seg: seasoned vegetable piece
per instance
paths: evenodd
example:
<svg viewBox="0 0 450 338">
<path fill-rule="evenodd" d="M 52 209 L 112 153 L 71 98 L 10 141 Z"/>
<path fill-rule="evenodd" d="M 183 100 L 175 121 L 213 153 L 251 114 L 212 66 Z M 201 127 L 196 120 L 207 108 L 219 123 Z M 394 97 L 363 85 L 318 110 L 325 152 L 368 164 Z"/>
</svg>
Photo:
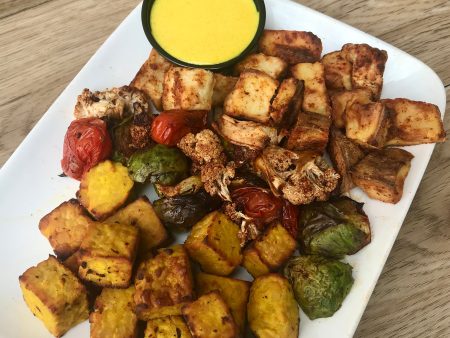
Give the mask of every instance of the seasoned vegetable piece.
<svg viewBox="0 0 450 338">
<path fill-rule="evenodd" d="M 223 75 L 219 73 L 214 73 L 214 80 L 215 80 L 212 99 L 212 103 L 213 107 L 222 107 L 225 100 L 228 95 L 233 89 L 238 79 L 237 77 L 227 76 Z"/>
<path fill-rule="evenodd" d="M 165 75 L 164 82 L 164 87 L 162 95 L 162 105 L 164 110 L 182 109 L 183 110 L 211 110 L 212 106 L 212 99 L 214 84 L 214 76 L 212 72 L 199 68 L 191 69 L 193 68 L 176 67 L 174 66 L 169 69 Z"/>
<path fill-rule="evenodd" d="M 252 54 L 248 56 L 240 62 L 235 66 L 235 73 L 240 74 L 245 71 L 251 69 L 261 71 L 265 73 L 275 79 L 282 77 L 285 73 L 287 69 L 287 63 L 283 59 L 273 56 L 269 56 L 262 53 L 258 53 L 256 54 Z"/>
<path fill-rule="evenodd" d="M 169 248 L 160 249 L 155 257 L 146 260 L 140 264 L 136 275 L 135 284 L 136 290 L 134 298 L 136 305 L 136 313 L 139 319 L 148 321 L 147 320 L 173 315 L 180 315 L 182 305 L 194 299 L 193 283 L 191 269 L 188 255 L 182 245 L 176 245 Z"/>
<path fill-rule="evenodd" d="M 76 199 L 71 199 L 70 201 L 64 202 L 40 220 L 39 224 L 39 228 L 41 232 L 49 241 L 55 253 L 60 259 L 64 259 L 76 252 L 80 246 L 89 226 L 94 223 L 88 215 L 84 208 L 80 205 Z"/>
<path fill-rule="evenodd" d="M 78 273 L 81 278 L 103 287 L 112 287 L 125 288 L 129 286 L 132 272 L 133 265 L 138 245 L 138 229 L 132 225 L 99 223 L 90 227 L 88 232 L 80 248 L 80 265 Z"/>
<path fill-rule="evenodd" d="M 270 112 L 270 117 L 273 122 L 278 125 L 285 119 L 285 115 L 291 107 L 296 97 L 303 88 L 303 84 L 302 84 L 296 79 L 292 78 L 288 78 L 283 80 L 277 91 L 277 92 L 271 103 Z"/>
<path fill-rule="evenodd" d="M 130 193 L 133 186 L 133 182 L 128 173 L 128 170 L 122 164 L 105 160 L 89 170 L 83 177 L 80 183 L 80 187 L 77 193 L 77 197 L 80 202 L 97 220 L 101 220 L 105 219 L 112 214 L 125 203 Z"/>
<path fill-rule="evenodd" d="M 345 59 L 342 55 L 340 51 L 336 51 L 327 54 L 323 56 L 321 61 L 324 67 L 325 75 L 325 80 L 327 89 L 342 90 L 352 90 L 352 85 L 351 78 L 352 66 L 350 62 Z"/>
<path fill-rule="evenodd" d="M 252 331 L 257 338 L 297 338 L 299 331 L 299 312 L 297 303 L 296 303 L 292 289 L 289 283 L 285 278 L 278 274 L 267 274 L 256 278 L 251 286 L 249 300 L 247 307 L 249 324 Z"/>
<path fill-rule="evenodd" d="M 331 116 L 333 125 L 338 128 L 345 128 L 346 117 L 346 113 L 354 103 L 363 104 L 367 104 L 371 102 L 372 93 L 367 89 L 355 89 L 348 91 L 341 91 L 335 92 L 330 95 L 332 110 Z"/>
<path fill-rule="evenodd" d="M 306 205 L 300 207 L 299 228 L 300 226 L 299 242 L 302 251 L 308 254 L 314 254 L 337 258 L 340 258 L 345 255 L 352 255 L 371 242 L 371 233 L 369 220 L 363 209 L 363 204 L 354 201 L 347 197 L 332 198 L 326 202 L 316 202 Z"/>
<path fill-rule="evenodd" d="M 161 246 L 168 240 L 169 236 L 165 228 L 158 217 L 150 201 L 145 196 L 139 198 L 125 207 L 121 209 L 105 221 L 107 223 L 118 223 L 136 226 L 139 230 L 139 234 L 140 236 L 138 253 L 141 257 L 153 249 Z"/>
<path fill-rule="evenodd" d="M 160 183 L 164 185 L 172 185 L 179 182 L 188 176 L 189 170 L 189 164 L 187 159 L 180 150 L 159 144 L 147 150 L 134 153 L 128 161 L 128 170 L 133 180 L 140 183 L 148 182 L 153 183 Z"/>
<path fill-rule="evenodd" d="M 204 191 L 194 194 L 189 194 L 165 198 L 154 201 L 154 205 L 155 211 L 164 224 L 169 227 L 176 230 L 182 230 L 191 228 L 196 223 L 202 219 L 205 215 L 214 210 L 219 208 L 221 203 L 219 199 L 212 197 Z"/>
<path fill-rule="evenodd" d="M 148 321 L 145 332 L 145 338 L 192 338 L 190 331 L 182 316 L 169 316 L 161 318 L 156 318 Z"/>
<path fill-rule="evenodd" d="M 136 337 L 137 331 L 137 318 L 134 312 L 134 303 L 133 299 L 134 291 L 134 287 L 132 286 L 127 289 L 114 289 L 104 288 L 101 293 L 97 298 L 95 302 L 94 311 L 89 315 L 90 327 L 90 338 L 132 338 Z"/>
<path fill-rule="evenodd" d="M 403 192 L 403 188 L 404 182 L 409 172 L 413 155 L 403 149 L 391 148 L 373 151 L 354 166 L 351 171 L 351 176 L 354 184 L 362 189 L 370 197 L 388 203 L 397 203 L 401 199 Z"/>
<path fill-rule="evenodd" d="M 66 258 L 66 259 L 62 261 L 63 265 L 65 266 L 69 269 L 76 275 L 78 275 L 78 272 L 80 264 L 80 251 L 78 250 L 70 256 Z"/>
<path fill-rule="evenodd" d="M 200 272 L 196 274 L 196 284 L 199 296 L 203 295 L 212 291 L 217 290 L 220 294 L 230 309 L 233 316 L 234 320 L 238 327 L 240 332 L 243 333 L 245 328 L 247 304 L 251 282 L 249 282 L 237 279 L 225 277 L 221 277 Z"/>
<path fill-rule="evenodd" d="M 155 188 L 156 193 L 161 197 L 173 197 L 181 195 L 194 194 L 200 191 L 203 187 L 203 183 L 200 176 L 195 175 L 187 178 L 183 180 L 176 185 L 171 186 L 163 185 L 156 183 Z"/>
<path fill-rule="evenodd" d="M 233 317 L 229 308 L 218 291 L 213 291 L 202 296 L 193 302 L 183 306 L 182 313 L 194 338 L 234 338 L 238 336 L 238 328 L 235 323 Z"/>
<path fill-rule="evenodd" d="M 240 264 L 242 257 L 240 250 L 240 244 L 238 236 L 239 227 L 220 212 L 214 211 L 206 216 L 200 221 L 194 225 L 191 232 L 185 242 L 185 247 L 192 259 L 198 262 L 204 271 L 218 275 L 224 276 L 228 275 Z"/>
<path fill-rule="evenodd" d="M 386 107 L 388 111 L 391 123 L 388 134 L 386 145 L 393 145 L 400 146 L 438 142 L 444 142 L 446 135 L 440 113 L 439 108 L 435 105 L 423 102 L 399 98 L 397 99 L 386 99 L 381 101 Z"/>
<path fill-rule="evenodd" d="M 259 48 L 265 55 L 276 56 L 284 60 L 291 65 L 304 62 L 314 62 L 319 60 L 322 52 L 322 45 L 321 41 L 317 36 L 310 32 L 298 31 L 276 30 L 265 30 L 259 42 Z"/>
<path fill-rule="evenodd" d="M 343 263 L 337 260 L 314 255 L 310 256 L 301 256 L 293 258 L 285 265 L 284 273 L 293 287 L 295 297 L 300 306 L 307 316 L 311 319 L 330 317 L 339 309 L 350 290 L 353 284 L 352 268 L 349 264 Z"/>
<path fill-rule="evenodd" d="M 89 315 L 88 303 L 86 289 L 74 274 L 54 257 L 50 256 L 47 260 L 39 263 L 36 267 L 32 267 L 27 270 L 19 277 L 20 287 L 22 291 L 24 300 L 34 316 L 41 320 L 51 334 L 56 337 L 60 337 L 71 328 L 81 322 L 87 319 Z"/>
</svg>

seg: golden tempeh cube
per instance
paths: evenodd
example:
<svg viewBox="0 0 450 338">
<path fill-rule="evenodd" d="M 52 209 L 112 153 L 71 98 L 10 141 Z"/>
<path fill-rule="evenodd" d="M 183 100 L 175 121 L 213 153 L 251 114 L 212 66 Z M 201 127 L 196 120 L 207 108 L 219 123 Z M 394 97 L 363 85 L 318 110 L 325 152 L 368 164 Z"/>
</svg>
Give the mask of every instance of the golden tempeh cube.
<svg viewBox="0 0 450 338">
<path fill-rule="evenodd" d="M 331 116 L 333 125 L 338 128 L 345 128 L 346 113 L 354 103 L 366 104 L 371 102 L 372 93 L 366 89 L 356 89 L 348 91 L 339 91 L 331 94 L 330 97 L 331 102 L 332 110 Z"/>
<path fill-rule="evenodd" d="M 214 73 L 214 86 L 212 100 L 212 107 L 222 107 L 225 100 L 228 95 L 233 89 L 238 80 L 238 77 L 226 76 L 219 73 Z"/>
<path fill-rule="evenodd" d="M 148 321 L 145 332 L 145 338 L 193 338 L 188 327 L 182 316 L 168 316 L 166 317 L 153 319 Z"/>
<path fill-rule="evenodd" d="M 285 116 L 291 109 L 291 106 L 295 104 L 294 100 L 298 100 L 298 95 L 300 95 L 303 89 L 303 84 L 299 83 L 298 79 L 291 78 L 284 79 L 278 89 L 276 94 L 272 101 L 270 108 L 270 116 L 272 121 L 278 126 L 282 121 L 286 119 Z"/>
<path fill-rule="evenodd" d="M 239 74 L 246 70 L 251 69 L 261 71 L 274 78 L 274 79 L 278 79 L 284 75 L 287 69 L 288 65 L 283 59 L 274 56 L 270 56 L 260 53 L 252 54 L 248 56 L 243 60 L 236 65 L 234 69 L 237 74 Z"/>
<path fill-rule="evenodd" d="M 352 86 L 351 77 L 352 67 L 351 63 L 342 56 L 340 51 L 336 51 L 327 54 L 323 56 L 321 61 L 324 67 L 325 74 L 325 78 L 327 89 L 340 90 L 351 90 Z"/>
</svg>

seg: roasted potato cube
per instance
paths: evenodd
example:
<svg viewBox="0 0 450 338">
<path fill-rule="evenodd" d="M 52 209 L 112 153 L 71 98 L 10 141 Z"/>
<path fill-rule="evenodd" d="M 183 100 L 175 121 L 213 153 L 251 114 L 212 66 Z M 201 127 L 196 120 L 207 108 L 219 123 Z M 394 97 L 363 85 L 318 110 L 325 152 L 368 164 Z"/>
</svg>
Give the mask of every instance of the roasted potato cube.
<svg viewBox="0 0 450 338">
<path fill-rule="evenodd" d="M 245 328 L 247 305 L 250 287 L 251 283 L 249 282 L 237 279 L 225 277 L 221 277 L 200 272 L 196 274 L 196 284 L 199 295 L 200 296 L 212 291 L 217 290 L 220 294 L 230 309 L 235 322 L 238 327 L 241 334 L 244 333 Z"/>
<path fill-rule="evenodd" d="M 133 187 L 133 181 L 129 176 L 127 168 L 120 163 L 114 162 L 108 160 L 98 164 L 83 175 L 80 185 L 79 191 L 77 193 L 77 197 L 81 204 L 98 220 L 103 220 L 112 214 L 125 203 Z"/>
<path fill-rule="evenodd" d="M 374 103 L 362 104 L 355 103 L 347 110 L 345 119 L 346 135 L 347 137 L 363 144 L 367 144 L 376 147 L 383 147 L 385 143 L 389 126 L 388 119 L 384 105 L 379 102 Z"/>
<path fill-rule="evenodd" d="M 71 328 L 81 322 L 87 319 L 89 315 L 88 303 L 86 289 L 74 274 L 54 257 L 50 256 L 48 259 L 25 271 L 19 278 L 20 285 L 23 295 L 24 300 L 34 316 L 41 320 L 51 334 L 56 337 L 60 337 Z"/>
<path fill-rule="evenodd" d="M 172 65 L 173 64 L 163 57 L 153 48 L 148 59 L 144 63 L 130 84 L 130 86 L 134 87 L 146 93 L 150 98 L 156 108 L 161 111 L 162 109 L 162 104 L 161 100 L 163 92 L 163 86 L 165 74 Z"/>
<path fill-rule="evenodd" d="M 182 316 L 166 316 L 168 317 L 152 319 L 148 321 L 145 332 L 145 338 L 192 338 L 190 331 Z"/>
<path fill-rule="evenodd" d="M 156 214 L 150 201 L 145 196 L 138 199 L 121 209 L 105 221 L 107 223 L 116 223 L 133 225 L 139 228 L 140 237 L 139 250 L 138 249 L 139 256 L 142 256 L 149 252 L 151 249 L 159 247 L 167 241 L 169 237 L 168 233 Z"/>
<path fill-rule="evenodd" d="M 355 185 L 359 187 L 371 198 L 379 200 L 388 203 L 397 203 L 402 197 L 404 182 L 408 174 L 413 156 L 412 154 L 402 149 L 394 148 L 387 148 L 373 151 L 356 164 L 351 171 L 351 176 Z"/>
<path fill-rule="evenodd" d="M 293 78 L 290 78 L 283 80 L 277 91 L 277 92 L 271 104 L 270 111 L 270 116 L 273 122 L 278 125 L 284 120 L 285 115 L 291 107 L 292 102 L 296 97 L 299 91 L 302 90 L 302 84 L 300 89 L 299 86 L 299 81 Z"/>
<path fill-rule="evenodd" d="M 218 291 L 213 291 L 200 297 L 194 302 L 184 305 L 182 309 L 182 313 L 194 338 L 228 338 L 234 338 L 238 336 L 238 328 L 235 323 L 233 317 L 229 308 Z"/>
<path fill-rule="evenodd" d="M 365 44 L 353 44 L 349 43 L 342 46 L 341 55 L 352 64 L 352 88 L 365 88 L 371 91 L 375 100 L 379 99 L 381 94 L 383 83 L 383 75 L 388 56 L 386 51 L 375 48 Z"/>
<path fill-rule="evenodd" d="M 260 263 L 266 265 L 268 271 L 275 271 L 285 263 L 294 252 L 296 248 L 296 241 L 282 225 L 278 223 L 272 225 L 265 231 L 263 235 L 258 238 L 252 243 L 250 247 L 243 251 L 243 265 L 253 277 L 258 277 L 261 272 L 266 272 L 261 267 Z M 249 251 L 249 261 L 247 258 L 248 253 Z M 256 254 L 260 261 L 255 257 Z"/>
<path fill-rule="evenodd" d="M 259 49 L 265 54 L 271 56 L 276 56 L 284 60 L 289 64 L 293 65 L 294 64 L 308 62 L 314 62 L 319 60 L 322 52 L 322 45 L 321 41 L 317 36 L 310 32 L 298 31 L 276 30 L 265 30 L 259 42 Z"/>
<path fill-rule="evenodd" d="M 64 259 L 71 255 L 78 250 L 85 235 L 89 227 L 93 222 L 84 209 L 75 198 L 65 202 L 64 202 L 40 220 L 39 224 L 39 228 L 41 232 L 49 241 L 55 253 L 59 258 Z"/>
<path fill-rule="evenodd" d="M 136 275 L 135 284 L 136 290 L 134 298 L 136 303 L 136 313 L 139 319 L 144 320 L 148 320 L 173 315 L 180 315 L 182 305 L 194 299 L 193 282 L 189 258 L 183 246 L 181 245 L 176 245 L 169 248 L 160 249 L 155 257 L 146 260 L 140 264 Z"/>
<path fill-rule="evenodd" d="M 385 106 L 388 111 L 391 123 L 388 134 L 388 139 L 385 145 L 394 145 L 401 146 L 439 142 L 444 142 L 446 138 L 446 134 L 443 125 L 439 108 L 435 105 L 423 102 L 398 98 L 396 99 L 387 99 L 381 101 Z"/>
<path fill-rule="evenodd" d="M 80 255 L 79 259 L 80 263 L 78 274 L 81 278 L 103 287 L 110 287 L 125 288 L 129 286 L 132 272 L 133 265 L 138 244 L 138 228 L 131 225 L 113 223 L 109 224 L 103 223 L 99 223 L 90 227 L 88 232 L 80 248 Z"/>
<path fill-rule="evenodd" d="M 214 85 L 214 76 L 212 72 L 198 68 L 171 67 L 167 72 L 164 79 L 164 87 L 162 97 L 162 105 L 164 110 L 171 110 L 175 109 L 188 110 L 211 110 L 212 106 L 212 100 Z"/>
<path fill-rule="evenodd" d="M 215 79 L 212 100 L 212 107 L 218 107 L 222 106 L 227 96 L 232 91 L 238 80 L 238 77 L 226 76 L 219 73 L 215 73 L 214 76 L 214 81 Z"/>
<path fill-rule="evenodd" d="M 263 275 L 271 272 L 270 268 L 266 263 L 262 261 L 261 257 L 259 256 L 259 252 L 255 249 L 253 245 L 250 244 L 244 251 L 243 254 L 242 266 L 244 266 L 251 275 L 255 277 Z"/>
<path fill-rule="evenodd" d="M 351 90 L 352 88 L 351 75 L 352 71 L 352 67 L 351 63 L 342 56 L 340 51 L 336 51 L 327 54 L 323 56 L 321 61 L 324 67 L 325 75 L 325 80 L 327 89 L 342 90 Z"/>
<path fill-rule="evenodd" d="M 250 70 L 251 69 L 261 71 L 265 73 L 275 79 L 278 79 L 284 75 L 287 69 L 288 65 L 283 59 L 273 56 L 269 56 L 262 53 L 252 54 L 248 56 L 242 61 L 237 64 L 234 69 L 236 74 L 240 74 L 246 70 Z"/>
<path fill-rule="evenodd" d="M 115 338 L 132 338 L 136 337 L 137 331 L 137 318 L 134 312 L 134 303 L 133 296 L 135 291 L 133 285 L 127 289 L 116 289 L 104 288 L 101 293 L 97 298 L 95 302 L 94 310 L 90 315 L 89 319 L 90 323 L 90 338 L 104 338 L 108 337 Z"/>
<path fill-rule="evenodd" d="M 311 112 L 327 116 L 331 115 L 331 109 L 325 84 L 324 69 L 323 65 L 319 62 L 314 63 L 299 63 L 291 68 L 292 75 L 299 80 L 304 81 L 304 87 L 303 110 L 306 112 Z"/>
<path fill-rule="evenodd" d="M 257 338 L 297 338 L 299 329 L 299 312 L 297 303 L 294 297 L 293 291 L 290 284 L 285 278 L 278 274 L 269 274 L 255 278 L 250 291 L 249 301 L 247 306 L 249 326 Z"/>
<path fill-rule="evenodd" d="M 77 275 L 78 273 L 79 268 L 80 264 L 80 251 L 77 251 L 65 259 L 62 263 L 75 274 Z"/>
<path fill-rule="evenodd" d="M 272 77 L 260 71 L 254 70 L 245 70 L 241 75 L 232 92 L 226 97 L 224 104 L 224 113 L 230 116 L 246 119 L 257 122 L 266 123 L 270 120 L 270 104 L 278 86 L 278 81 L 273 79 Z"/>
<path fill-rule="evenodd" d="M 338 128 L 345 128 L 346 111 L 355 103 L 363 104 L 367 104 L 371 102 L 372 93 L 366 89 L 356 89 L 348 91 L 341 91 L 335 92 L 330 95 L 332 110 L 331 116 L 332 116 L 332 124 Z"/>
<path fill-rule="evenodd" d="M 229 219 L 222 213 L 218 211 L 214 211 L 206 216 L 200 221 L 194 225 L 191 232 L 185 242 L 185 246 L 191 258 L 199 263 L 204 271 L 214 274 L 224 276 L 228 275 L 240 264 L 242 257 L 240 250 L 240 242 L 238 237 L 239 227 Z"/>
</svg>

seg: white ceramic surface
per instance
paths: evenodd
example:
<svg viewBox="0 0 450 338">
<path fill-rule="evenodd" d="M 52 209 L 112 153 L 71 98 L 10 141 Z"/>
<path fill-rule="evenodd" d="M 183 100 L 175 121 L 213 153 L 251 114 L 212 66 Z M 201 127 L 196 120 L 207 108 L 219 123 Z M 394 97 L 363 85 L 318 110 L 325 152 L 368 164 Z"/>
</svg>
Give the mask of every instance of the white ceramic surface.
<svg viewBox="0 0 450 338">
<path fill-rule="evenodd" d="M 62 202 L 74 196 L 78 186 L 77 181 L 59 177 L 63 138 L 67 127 L 72 119 L 72 112 L 77 96 L 84 87 L 96 90 L 128 84 L 148 55 L 150 48 L 141 27 L 140 4 L 107 40 L 53 104 L 0 171 L 0 305 L 0 338 L 51 337 L 40 321 L 34 318 L 22 299 L 17 277 L 28 268 L 47 258 L 51 250 L 47 240 L 39 233 L 38 226 L 39 219 Z M 352 190 L 352 197 L 366 203 L 364 208 L 371 221 L 373 233 L 372 243 L 357 254 L 345 259 L 353 265 L 355 282 L 341 309 L 332 318 L 310 321 L 302 312 L 300 330 L 300 337 L 311 338 L 345 338 L 352 337 L 391 249 L 429 161 L 435 145 L 422 145 L 406 148 L 415 155 L 410 173 L 406 181 L 402 200 L 395 206 L 368 199 L 360 190 Z M 288 0 L 266 0 L 267 14 L 267 28 L 303 30 L 312 31 L 322 39 L 325 53 L 339 49 L 346 42 L 365 43 L 387 50 L 389 57 L 384 78 L 383 98 L 403 97 L 435 103 L 444 113 L 446 100 L 444 88 L 438 76 L 427 66 L 417 59 L 378 39 L 322 14 Z M 89 337 L 89 326 L 86 322 L 67 332 L 66 338 Z"/>
</svg>

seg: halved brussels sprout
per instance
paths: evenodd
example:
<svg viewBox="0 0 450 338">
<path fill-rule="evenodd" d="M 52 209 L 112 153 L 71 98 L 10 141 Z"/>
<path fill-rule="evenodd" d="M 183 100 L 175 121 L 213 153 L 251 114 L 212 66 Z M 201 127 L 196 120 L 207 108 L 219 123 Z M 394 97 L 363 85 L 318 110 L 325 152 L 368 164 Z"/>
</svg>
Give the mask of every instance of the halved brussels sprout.
<svg viewBox="0 0 450 338">
<path fill-rule="evenodd" d="M 350 255 L 357 252 L 371 241 L 371 233 L 369 219 L 362 209 L 363 204 L 354 201 L 346 197 L 338 197 L 325 202 L 316 202 L 300 207 L 299 230 L 300 228 L 299 239 L 300 245 L 302 252 L 309 254 L 318 254 L 330 257 L 339 258 L 345 255 Z"/>
<path fill-rule="evenodd" d="M 341 307 L 342 303 L 353 285 L 352 268 L 349 264 L 341 262 L 337 260 L 314 255 L 292 257 L 286 265 L 284 269 L 284 274 L 292 285 L 295 297 L 300 306 L 307 316 L 311 319 L 330 317 Z"/>
</svg>

